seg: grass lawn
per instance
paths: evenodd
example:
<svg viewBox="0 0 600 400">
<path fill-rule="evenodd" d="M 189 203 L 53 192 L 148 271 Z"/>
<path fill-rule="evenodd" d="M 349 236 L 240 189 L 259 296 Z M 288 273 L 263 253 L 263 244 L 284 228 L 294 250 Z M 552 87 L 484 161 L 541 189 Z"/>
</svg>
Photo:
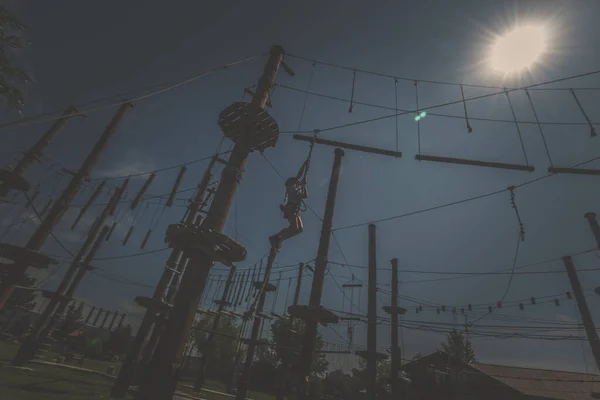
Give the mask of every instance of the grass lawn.
<svg viewBox="0 0 600 400">
<path fill-rule="evenodd" d="M 76 363 L 66 363 L 69 365 L 101 372 L 106 373 L 109 365 L 115 366 L 115 374 L 118 374 L 122 362 L 115 362 L 100 360 L 88 359 L 84 359 L 82 364 Z M 0 342 L 0 363 L 7 365 L 11 361 L 19 346 L 16 344 L 8 342 Z M 56 358 L 58 354 L 54 353 L 47 353 L 42 360 L 45 361 L 51 361 Z"/>
<path fill-rule="evenodd" d="M 33 371 L 28 371 L 5 367 L 0 368 L 0 398 L 10 400 L 70 400 L 109 399 L 109 391 L 112 383 L 112 379 L 93 374 L 41 365 L 32 365 Z"/>
<path fill-rule="evenodd" d="M 35 364 L 28 365 L 33 371 L 4 367 L 9 365 L 18 348 L 16 344 L 5 342 L 0 342 L 0 400 L 65 400 L 110 399 L 109 392 L 114 379 L 86 372 L 73 370 L 54 366 Z M 121 364 L 107 361 L 85 359 L 82 365 L 76 363 L 70 365 L 106 373 L 107 365 L 115 365 L 117 372 Z M 233 400 L 231 397 L 209 392 L 201 392 L 201 398 L 208 400 Z M 219 392 L 226 392 L 225 384 L 215 381 L 207 381 L 204 388 Z M 249 391 L 247 397 L 254 400 L 274 400 L 274 396 L 264 393 Z M 193 381 L 181 381 L 178 386 L 179 391 L 192 394 L 192 389 L 183 385 L 193 386 Z M 56 354 L 49 354 L 45 359 L 49 361 L 56 357 Z"/>
</svg>

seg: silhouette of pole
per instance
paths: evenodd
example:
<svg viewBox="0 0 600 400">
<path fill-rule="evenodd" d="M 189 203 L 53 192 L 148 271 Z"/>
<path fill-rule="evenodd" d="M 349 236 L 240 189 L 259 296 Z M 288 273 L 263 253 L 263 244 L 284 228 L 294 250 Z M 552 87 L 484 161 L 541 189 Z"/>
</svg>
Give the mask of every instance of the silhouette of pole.
<svg viewBox="0 0 600 400">
<path fill-rule="evenodd" d="M 589 309 L 579 280 L 574 266 L 571 257 L 567 256 L 562 258 L 565 266 L 577 304 L 588 339 L 592 352 L 599 370 L 600 370 L 600 343 L 596 329 Z"/>
<path fill-rule="evenodd" d="M 203 345 L 202 355 L 200 359 L 200 363 L 198 375 L 194 385 L 194 391 L 198 392 L 201 390 L 205 380 L 207 365 L 214 349 L 215 334 L 219 327 L 222 314 L 222 312 L 226 306 L 229 293 L 233 278 L 236 269 L 234 265 L 230 269 L 220 301 L 218 305 L 218 309 L 217 313 L 214 317 L 212 326 L 207 339 Z"/>
<path fill-rule="evenodd" d="M 121 399 L 125 397 L 132 380 L 135 375 L 144 346 L 148 338 L 149 333 L 156 321 L 156 312 L 149 309 L 145 313 L 132 344 L 111 390 L 111 396 L 116 399 Z M 182 252 L 178 247 L 172 250 L 164 270 L 155 288 L 153 295 L 153 299 L 163 301 L 170 283 L 177 278 L 176 271 L 180 274 L 183 270 L 182 265 L 185 259 Z M 218 155 L 215 155 L 206 170 L 202 180 L 199 185 L 193 200 L 188 206 L 187 213 L 184 217 L 184 222 L 189 225 L 194 223 L 203 203 L 207 189 L 213 177 L 212 171 Z M 167 304 L 171 303 L 167 298 Z"/>
<path fill-rule="evenodd" d="M 77 111 L 75 107 L 71 106 L 63 113 L 63 116 L 55 121 L 48 131 L 30 148 L 23 153 L 23 155 L 12 169 L 15 174 L 20 175 L 27 171 L 34 162 L 35 161 L 39 161 L 43 151 L 51 142 L 55 135 L 65 126 L 68 121 Z M 0 197 L 5 197 L 9 192 L 10 188 L 4 184 L 0 184 Z"/>
<path fill-rule="evenodd" d="M 292 366 L 291 363 L 291 353 L 293 350 L 291 347 L 293 343 L 294 327 L 294 318 L 291 314 L 286 322 L 285 320 L 280 326 L 281 329 L 288 329 L 285 336 L 287 339 L 285 343 L 286 349 L 282 357 L 282 370 L 278 390 L 276 396 L 276 400 L 284 400 L 286 392 L 288 389 L 290 374 Z M 302 281 L 304 264 L 300 263 L 299 265 L 297 281 L 292 306 L 297 306 L 299 299 Z"/>
<path fill-rule="evenodd" d="M 585 217 L 588 221 L 593 234 L 597 244 L 597 248 L 600 249 L 600 227 L 596 219 L 596 214 L 592 212 L 585 214 Z"/>
<path fill-rule="evenodd" d="M 137 397 L 144 400 L 171 400 L 181 369 L 184 348 L 189 336 L 210 269 L 215 263 L 214 257 L 205 253 L 199 253 L 191 257 L 180 281 L 179 289 L 175 295 L 168 323 L 158 342 L 147 372 L 139 386 Z M 252 136 L 255 132 L 251 129 L 245 128 L 236 141 L 222 174 L 212 202 L 202 226 L 206 231 L 221 232 L 225 224 L 227 216 L 242 175 L 249 153 L 255 149 L 257 138 Z M 274 84 L 274 80 L 284 55 L 283 48 L 274 45 L 250 105 L 250 109 L 264 109 Z"/>
<path fill-rule="evenodd" d="M 246 357 L 241 376 L 239 385 L 236 392 L 235 400 L 245 400 L 248 388 L 250 373 L 254 357 L 263 317 L 262 319 L 261 313 L 263 312 L 267 291 L 266 289 L 269 282 L 272 266 L 278 251 L 277 247 L 271 247 L 271 248 L 268 260 L 264 273 L 262 286 L 260 290 L 258 301 L 254 311 L 253 322 L 250 339 L 247 348 Z"/>
<path fill-rule="evenodd" d="M 22 365 L 33 358 L 40 342 L 48 333 L 49 329 L 48 323 L 56 311 L 60 314 L 64 313 L 71 299 L 75 289 L 82 278 L 96 252 L 98 251 L 108 231 L 108 227 L 102 227 L 112 207 L 116 206 L 127 184 L 128 180 L 126 180 L 121 187 L 122 190 L 116 191 L 96 221 L 85 241 L 73 260 L 69 268 L 62 279 L 57 289 L 52 294 L 50 301 L 44 311 L 36 322 L 32 330 L 27 338 L 21 346 L 12 361 L 12 366 L 18 366 Z M 102 228 L 100 236 L 96 237 Z"/>
<path fill-rule="evenodd" d="M 371 400 L 376 400 L 377 392 L 377 348 L 376 341 L 377 307 L 377 293 L 376 270 L 376 226 L 373 224 L 369 224 L 368 229 L 368 291 L 367 330 L 367 363 L 366 367 L 367 379 L 367 397 Z"/>
<path fill-rule="evenodd" d="M 319 321 L 318 316 L 321 305 L 321 300 L 328 259 L 329 244 L 332 230 L 334 211 L 342 159 L 344 151 L 337 147 L 334 151 L 334 160 L 330 179 L 317 256 L 315 263 L 309 306 L 313 312 L 306 321 L 303 342 L 298 364 L 296 380 L 296 384 L 301 385 L 306 385 L 310 375 L 311 367 L 315 350 L 318 325 Z M 301 396 L 306 395 L 306 387 L 299 387 Z"/>
<path fill-rule="evenodd" d="M 61 195 L 53 205 L 47 215 L 33 234 L 25 246 L 27 250 L 39 251 L 51 233 L 55 226 L 60 220 L 77 194 L 82 184 L 88 177 L 93 168 L 96 164 L 101 154 L 106 147 L 110 138 L 114 135 L 119 124 L 129 109 L 133 107 L 133 103 L 127 102 L 122 105 L 108 125 L 103 134 L 97 142 L 94 147 Z M 6 275 L 0 284 L 0 311 L 2 311 L 17 285 L 23 280 L 27 266 L 22 263 L 16 263 Z"/>
<path fill-rule="evenodd" d="M 392 269 L 391 296 L 391 352 L 390 377 L 391 381 L 392 399 L 399 399 L 400 393 L 398 383 L 398 372 L 400 368 L 402 355 L 401 350 L 398 345 L 398 267 L 398 258 L 391 259 Z"/>
</svg>

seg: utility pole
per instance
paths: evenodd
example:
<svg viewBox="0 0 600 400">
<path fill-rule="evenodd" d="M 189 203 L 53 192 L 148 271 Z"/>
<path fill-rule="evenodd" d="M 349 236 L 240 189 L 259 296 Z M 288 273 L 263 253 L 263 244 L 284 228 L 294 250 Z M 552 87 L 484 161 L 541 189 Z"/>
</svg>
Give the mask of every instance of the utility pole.
<svg viewBox="0 0 600 400">
<path fill-rule="evenodd" d="M 391 259 L 392 271 L 391 294 L 391 303 L 392 307 L 391 314 L 391 361 L 390 367 L 391 371 L 390 377 L 391 381 L 392 398 L 396 400 L 400 398 L 400 393 L 398 385 L 398 372 L 400 368 L 402 355 L 401 350 L 398 345 L 398 312 L 396 312 L 398 305 L 398 258 Z"/>
<path fill-rule="evenodd" d="M 587 219 L 595 239 L 597 244 L 597 248 L 600 249 L 600 227 L 596 219 L 596 214 L 592 212 L 584 214 L 586 219 Z"/>
<path fill-rule="evenodd" d="M 287 329 L 285 345 L 287 347 L 282 358 L 282 368 L 281 377 L 277 394 L 276 395 L 276 400 L 283 400 L 288 389 L 289 377 L 292 366 L 293 349 L 291 348 L 293 343 L 292 336 L 297 333 L 294 330 L 294 325 L 295 319 L 290 313 L 286 327 L 284 323 L 280 325 L 281 329 Z M 299 265 L 297 281 L 292 306 L 296 307 L 298 304 L 302 281 L 304 264 L 300 263 Z"/>
<path fill-rule="evenodd" d="M 203 345 L 204 349 L 200 360 L 199 372 L 194 385 L 194 391 L 198 392 L 201 390 L 205 380 L 206 370 L 208 362 L 214 348 L 215 332 L 218 330 L 223 310 L 226 306 L 230 306 L 232 304 L 227 301 L 236 268 L 234 265 L 230 269 L 222 295 L 221 300 L 217 302 L 218 308 L 216 315 L 214 317 L 212 327 L 206 341 Z"/>
<path fill-rule="evenodd" d="M 167 231 L 167 239 L 172 239 L 173 248 L 184 241 L 183 236 L 190 228 L 200 240 L 196 241 L 200 246 L 208 242 L 226 243 L 229 250 L 215 253 L 213 248 L 194 247 L 188 242 L 186 246 L 191 256 L 182 278 L 164 331 L 156 347 L 146 375 L 138 388 L 138 398 L 145 400 L 170 400 L 175 389 L 183 357 L 183 350 L 191 329 L 210 269 L 216 261 L 232 264 L 246 258 L 246 249 L 221 233 L 250 152 L 264 150 L 275 145 L 279 134 L 279 129 L 276 123 L 264 109 L 274 84 L 275 77 L 283 58 L 284 52 L 280 46 L 273 46 L 251 103 L 237 102 L 226 108 L 220 115 L 219 124 L 224 134 L 233 140 L 235 144 L 223 172 L 208 212 L 201 226 L 195 229 L 185 226 L 179 231 L 177 226 L 173 227 L 174 232 Z"/>
<path fill-rule="evenodd" d="M 377 387 L 376 383 L 377 377 L 376 371 L 377 367 L 376 322 L 377 324 L 377 293 L 376 270 L 376 226 L 373 224 L 369 224 L 368 229 L 368 286 L 367 335 L 367 363 L 366 367 L 367 377 L 367 386 L 366 388 L 368 399 L 375 400 L 377 395 L 376 391 Z"/>
<path fill-rule="evenodd" d="M 40 254 L 38 252 L 42 247 L 55 226 L 60 220 L 77 194 L 82 184 L 88 177 L 91 171 L 96 164 L 99 157 L 107 145 L 109 140 L 113 135 L 126 112 L 133 106 L 133 102 L 125 102 L 119 109 L 90 153 L 56 202 L 52 206 L 47 215 L 38 228 L 33 234 L 23 249 L 30 257 L 32 253 Z M 0 284 L 0 311 L 2 311 L 17 285 L 21 282 L 25 275 L 25 271 L 28 266 L 26 262 L 20 261 L 14 264 L 10 271 Z"/>
<path fill-rule="evenodd" d="M 315 350 L 317 332 L 321 307 L 321 300 L 325 276 L 327 267 L 329 246 L 332 230 L 334 211 L 342 159 L 344 155 L 344 151 L 337 147 L 334 151 L 334 160 L 329 185 L 318 250 L 315 262 L 315 267 L 309 303 L 309 308 L 310 312 L 305 322 L 305 330 L 302 347 L 298 364 L 297 373 L 294 383 L 299 391 L 299 396 L 305 396 L 307 393 L 307 386 L 309 383 L 311 367 Z"/>
<path fill-rule="evenodd" d="M 247 392 L 252 364 L 263 319 L 262 314 L 267 293 L 268 292 L 267 288 L 268 287 L 273 263 L 279 248 L 272 246 L 270 252 L 267 264 L 264 272 L 263 283 L 260 289 L 258 301 L 254 311 L 251 335 L 247 348 L 246 357 L 240 380 L 240 384 L 237 389 L 235 397 L 236 400 L 245 400 Z"/>
<path fill-rule="evenodd" d="M 121 399 L 125 397 L 132 380 L 135 375 L 145 342 L 147 341 L 149 333 L 154 324 L 156 330 L 157 312 L 153 309 L 148 309 L 144 315 L 130 349 L 123 363 L 118 376 L 111 390 L 111 396 L 116 399 Z M 174 248 L 169 257 L 164 270 L 155 288 L 152 299 L 161 302 L 165 300 L 165 295 L 171 281 L 176 279 L 176 274 L 180 274 L 183 270 L 182 265 L 185 259 L 180 248 Z M 193 199 L 189 204 L 183 221 L 187 224 L 194 224 L 198 214 L 204 201 L 205 195 L 213 176 L 211 171 L 219 155 L 215 155 L 212 159 L 204 174 L 203 178 L 198 187 Z M 166 304 L 171 304 L 168 300 Z"/>
<path fill-rule="evenodd" d="M 99 249 L 101 242 L 96 239 L 97 234 L 103 227 L 105 221 L 109 214 L 111 209 L 116 206 L 129 181 L 125 180 L 120 190 L 116 191 L 94 224 L 86 240 L 72 261 L 70 266 L 58 287 L 52 295 L 49 303 L 34 326 L 28 337 L 21 346 L 12 361 L 12 365 L 16 366 L 20 366 L 33 358 L 40 341 L 47 333 L 46 327 L 57 309 L 60 311 L 56 315 L 62 314 L 66 308 L 76 287 L 89 267 L 89 263 Z M 82 270 L 83 274 L 72 283 L 75 274 L 79 275 Z M 107 232 L 105 232 L 102 238 L 103 239 Z M 84 256 L 89 252 L 88 257 Z"/>
<path fill-rule="evenodd" d="M 63 113 L 61 118 L 57 119 L 46 133 L 30 148 L 23 153 L 23 155 L 16 164 L 10 171 L 14 182 L 26 182 L 22 176 L 30 167 L 34 161 L 39 161 L 43 151 L 51 142 L 55 135 L 65 126 L 68 121 L 77 111 L 75 107 L 71 106 Z M 6 197 L 11 189 L 16 189 L 16 187 L 4 181 L 0 186 L 0 198 Z"/>
<path fill-rule="evenodd" d="M 599 370 L 600 370 L 600 343 L 596 329 L 590 312 L 576 271 L 570 256 L 565 256 L 563 260 L 571 285 L 577 304 L 588 339 L 594 357 Z"/>
</svg>

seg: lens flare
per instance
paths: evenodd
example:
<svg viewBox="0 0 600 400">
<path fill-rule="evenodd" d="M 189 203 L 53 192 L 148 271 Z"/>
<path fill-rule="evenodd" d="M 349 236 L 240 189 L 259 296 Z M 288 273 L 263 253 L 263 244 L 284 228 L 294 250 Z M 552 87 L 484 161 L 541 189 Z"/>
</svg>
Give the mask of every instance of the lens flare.
<svg viewBox="0 0 600 400">
<path fill-rule="evenodd" d="M 489 60 L 491 68 L 502 73 L 509 74 L 516 73 L 530 69 L 539 62 L 542 56 L 547 51 L 547 34 L 546 29 L 542 26 L 523 26 L 515 29 L 502 36 L 497 38 L 492 46 Z"/>
</svg>

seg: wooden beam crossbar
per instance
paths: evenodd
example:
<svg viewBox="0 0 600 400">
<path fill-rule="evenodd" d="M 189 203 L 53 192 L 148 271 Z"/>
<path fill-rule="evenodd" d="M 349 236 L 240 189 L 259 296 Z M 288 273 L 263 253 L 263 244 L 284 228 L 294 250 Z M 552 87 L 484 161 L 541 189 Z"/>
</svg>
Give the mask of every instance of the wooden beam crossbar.
<svg viewBox="0 0 600 400">
<path fill-rule="evenodd" d="M 401 152 L 377 148 L 359 145 L 352 144 L 336 141 L 323 139 L 319 138 L 315 138 L 311 136 L 302 135 L 298 134 L 294 134 L 293 137 L 294 139 L 303 141 L 312 142 L 319 144 L 327 145 L 332 146 L 353 150 L 376 154 L 390 156 L 398 158 L 402 156 Z"/>
<path fill-rule="evenodd" d="M 560 174 L 567 174 L 588 175 L 600 175 L 600 170 L 592 169 L 567 168 L 553 167 L 549 167 L 548 170 L 549 173 Z"/>
<path fill-rule="evenodd" d="M 535 167 L 526 165 L 515 164 L 505 163 L 491 162 L 476 160 L 456 158 L 435 156 L 419 154 L 415 156 L 415 160 L 424 161 L 428 161 L 459 164 L 475 166 L 495 168 L 511 170 L 525 171 L 532 172 L 535 170 Z"/>
</svg>

